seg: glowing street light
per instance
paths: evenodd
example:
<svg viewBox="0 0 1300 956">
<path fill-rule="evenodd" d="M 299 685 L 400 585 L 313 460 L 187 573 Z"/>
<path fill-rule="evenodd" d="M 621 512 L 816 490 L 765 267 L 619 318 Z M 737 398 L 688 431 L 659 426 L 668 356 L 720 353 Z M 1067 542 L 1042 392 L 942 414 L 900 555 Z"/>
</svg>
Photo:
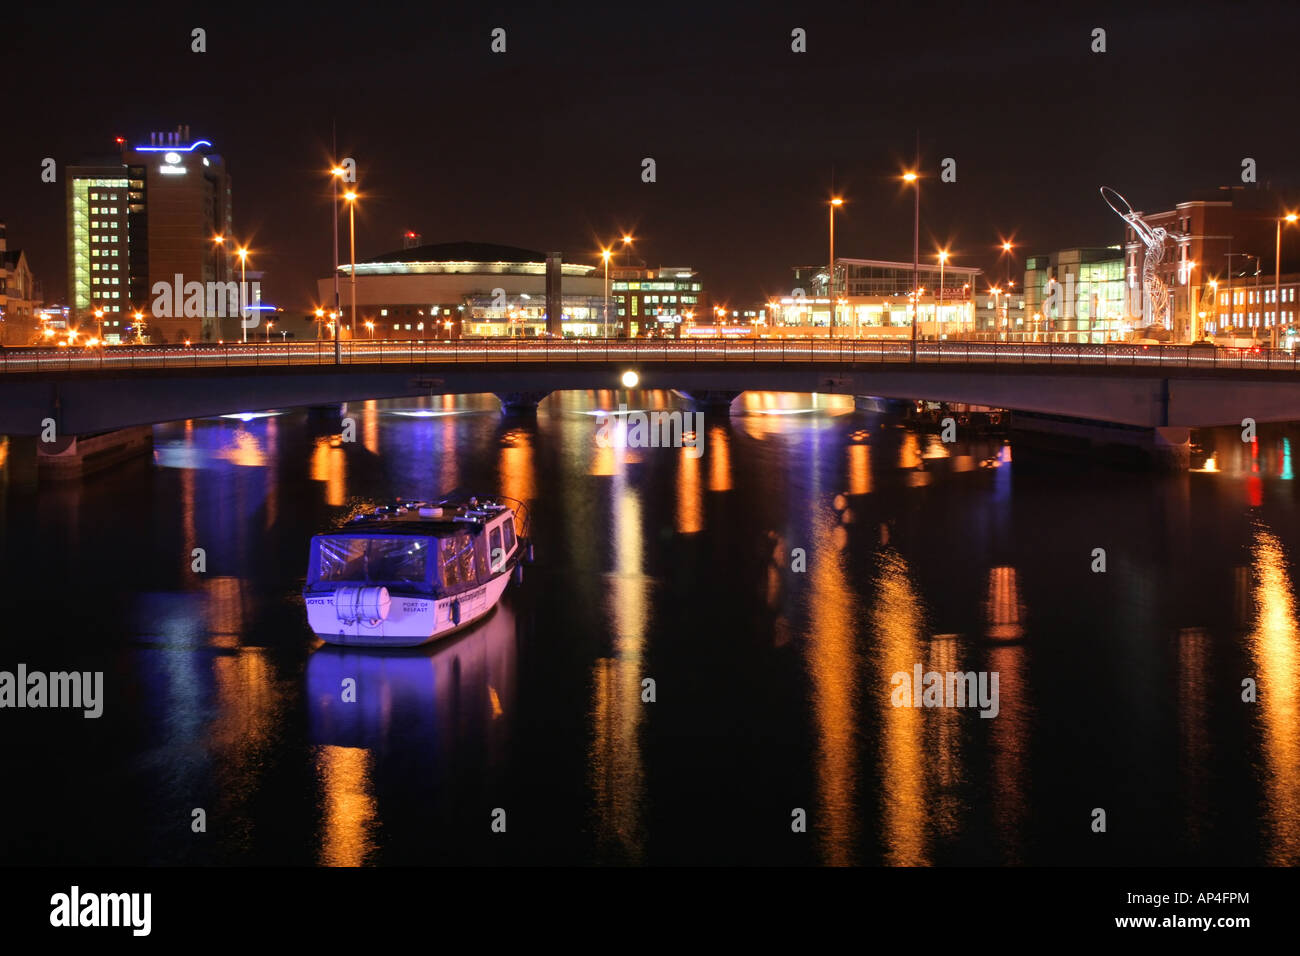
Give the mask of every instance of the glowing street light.
<svg viewBox="0 0 1300 956">
<path fill-rule="evenodd" d="M 912 186 L 915 190 L 913 280 L 912 286 L 913 296 L 913 307 L 911 336 L 912 346 L 912 357 L 914 362 L 916 355 L 917 327 L 919 308 L 919 295 L 917 291 L 919 287 L 919 208 L 920 182 L 918 172 L 914 171 L 905 171 L 902 177 L 904 182 Z M 917 160 L 919 165 L 919 142 Z"/>
<path fill-rule="evenodd" d="M 352 327 L 355 329 L 357 315 L 356 310 L 355 242 L 355 206 L 358 195 L 355 190 L 350 190 L 345 193 L 345 198 L 348 203 L 349 215 L 350 249 L 350 279 L 351 301 L 351 317 Z"/>
<path fill-rule="evenodd" d="M 1274 298 L 1275 314 L 1270 337 L 1271 347 L 1277 348 L 1281 318 L 1280 303 L 1280 250 L 1281 230 L 1283 222 L 1294 225 L 1300 217 L 1295 213 L 1289 213 L 1277 220 L 1276 233 L 1275 268 L 1275 294 Z"/>
<path fill-rule="evenodd" d="M 1000 245 L 1002 255 L 1008 257 L 1006 272 L 1006 284 L 1007 288 L 1005 310 L 1003 317 L 1003 326 L 1007 331 L 1009 340 L 1009 311 L 1011 291 L 1014 285 L 1011 275 L 1014 264 L 1013 244 L 1011 240 L 1002 239 Z"/>
<path fill-rule="evenodd" d="M 609 295 L 609 265 L 612 253 L 608 247 L 601 250 L 601 255 L 604 265 L 604 290 L 603 313 L 603 334 L 604 338 L 608 339 Z"/>
<path fill-rule="evenodd" d="M 371 320 L 366 320 L 365 325 L 369 331 L 369 335 L 371 340 L 373 340 L 374 334 L 375 323 Z"/>
<path fill-rule="evenodd" d="M 331 177 L 333 197 L 333 228 L 334 250 L 334 286 L 335 308 L 336 312 L 340 310 L 339 279 L 338 228 L 339 213 L 338 208 L 338 183 L 346 174 L 346 170 L 338 165 L 334 165 L 331 170 Z M 341 344 L 338 332 L 338 324 L 332 326 L 335 348 L 335 364 L 341 364 Z"/>
<path fill-rule="evenodd" d="M 835 292 L 834 224 L 834 216 L 836 208 L 842 206 L 844 201 L 841 197 L 832 197 L 829 201 L 829 257 L 828 280 L 828 297 L 832 302 L 829 336 L 834 338 L 836 321 L 836 311 L 834 303 L 836 297 Z"/>
<path fill-rule="evenodd" d="M 247 247 L 241 247 L 236 250 L 236 255 L 240 258 L 241 270 L 240 299 L 240 310 L 239 308 L 243 342 L 247 344 L 247 326 L 244 313 L 247 302 L 246 279 L 246 261 L 249 254 Z"/>
<path fill-rule="evenodd" d="M 939 250 L 937 256 L 939 260 L 940 268 L 939 299 L 936 314 L 936 327 L 938 327 L 938 321 L 943 307 L 944 285 L 944 271 L 949 255 L 948 250 Z"/>
</svg>

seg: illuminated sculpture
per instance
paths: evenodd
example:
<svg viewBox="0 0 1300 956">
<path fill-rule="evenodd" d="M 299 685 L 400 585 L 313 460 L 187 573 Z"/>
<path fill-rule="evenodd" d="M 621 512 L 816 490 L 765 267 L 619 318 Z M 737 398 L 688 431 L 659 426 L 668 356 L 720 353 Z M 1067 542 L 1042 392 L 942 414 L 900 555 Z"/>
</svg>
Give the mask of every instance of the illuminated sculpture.
<svg viewBox="0 0 1300 956">
<path fill-rule="evenodd" d="M 1143 268 L 1143 286 L 1145 303 L 1149 305 L 1150 311 L 1142 310 L 1148 324 L 1157 324 L 1169 329 L 1169 289 L 1157 273 L 1157 269 L 1164 260 L 1166 245 L 1171 233 L 1161 227 L 1153 227 L 1140 218 L 1125 198 L 1112 188 L 1102 186 L 1100 190 L 1102 197 L 1118 215 L 1130 224 L 1147 248 Z"/>
</svg>

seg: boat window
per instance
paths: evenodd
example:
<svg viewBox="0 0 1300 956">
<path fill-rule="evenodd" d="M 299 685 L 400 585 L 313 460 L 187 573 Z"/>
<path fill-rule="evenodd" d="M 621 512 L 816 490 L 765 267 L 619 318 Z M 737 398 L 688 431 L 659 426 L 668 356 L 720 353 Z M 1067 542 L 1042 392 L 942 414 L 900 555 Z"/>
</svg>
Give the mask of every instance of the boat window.
<svg viewBox="0 0 1300 956">
<path fill-rule="evenodd" d="M 477 579 L 474 557 L 473 539 L 467 532 L 458 532 L 457 534 L 441 539 L 441 556 L 443 575 L 443 584 L 449 588 L 475 583 Z"/>
<path fill-rule="evenodd" d="M 516 542 L 514 523 L 513 517 L 505 522 L 503 526 L 504 531 L 505 549 L 507 555 L 514 550 Z"/>
<path fill-rule="evenodd" d="M 330 536 L 317 539 L 319 560 L 316 582 L 425 583 L 427 571 L 426 556 L 429 549 L 429 540 L 413 538 L 343 537 Z"/>
<path fill-rule="evenodd" d="M 500 527 L 491 529 L 489 536 L 489 551 L 491 563 L 491 569 L 494 573 L 504 564 L 505 558 L 505 554 L 502 548 L 502 535 Z"/>
</svg>

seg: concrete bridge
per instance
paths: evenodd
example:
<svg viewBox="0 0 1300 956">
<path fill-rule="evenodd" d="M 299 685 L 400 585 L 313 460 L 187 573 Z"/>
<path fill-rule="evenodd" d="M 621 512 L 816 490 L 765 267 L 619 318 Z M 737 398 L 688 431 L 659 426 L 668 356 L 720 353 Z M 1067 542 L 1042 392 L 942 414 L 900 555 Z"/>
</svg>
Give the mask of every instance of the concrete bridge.
<svg viewBox="0 0 1300 956">
<path fill-rule="evenodd" d="M 836 393 L 983 405 L 1021 412 L 1021 421 L 1052 422 L 1059 432 L 1067 419 L 1083 427 L 1122 429 L 1164 446 L 1185 444 L 1187 428 L 1240 424 L 1245 417 L 1264 422 L 1300 420 L 1300 365 L 1294 352 L 1267 349 L 1229 350 L 1209 347 L 950 342 L 903 343 L 829 339 L 639 340 L 507 340 L 408 342 L 347 341 L 336 364 L 333 343 L 7 350 L 0 359 L 0 434 L 39 436 L 52 419 L 60 436 L 97 434 L 130 426 L 248 411 L 433 394 L 494 392 L 509 406 L 533 405 L 552 390 L 621 388 L 624 372 L 636 371 L 640 387 L 674 389 L 692 396 L 732 397 L 746 390 Z"/>
</svg>

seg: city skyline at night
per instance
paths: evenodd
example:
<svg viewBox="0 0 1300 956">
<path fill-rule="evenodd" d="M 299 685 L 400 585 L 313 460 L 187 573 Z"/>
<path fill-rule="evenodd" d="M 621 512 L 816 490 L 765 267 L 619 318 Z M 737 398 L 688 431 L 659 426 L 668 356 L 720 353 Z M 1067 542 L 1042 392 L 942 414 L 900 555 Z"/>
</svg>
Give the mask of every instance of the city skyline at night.
<svg viewBox="0 0 1300 956">
<path fill-rule="evenodd" d="M 1300 143 L 1289 78 L 1300 8 L 1286 2 L 1145 4 L 455 4 L 175 5 L 8 5 L 0 15 L 6 93 L 0 162 L 0 733 L 7 772 L 0 790 L 0 927 L 82 944 L 151 936 L 172 945 L 280 940 L 341 947 L 527 930 L 529 945 L 753 928 L 807 930 L 916 949 L 936 930 L 946 946 L 1158 938 L 1181 950 L 1180 928 L 1237 946 L 1286 930 L 1300 859 Z M 757 876 L 767 911 L 756 921 L 733 915 Z M 847 908 L 803 876 L 814 868 L 853 896 Z"/>
</svg>

